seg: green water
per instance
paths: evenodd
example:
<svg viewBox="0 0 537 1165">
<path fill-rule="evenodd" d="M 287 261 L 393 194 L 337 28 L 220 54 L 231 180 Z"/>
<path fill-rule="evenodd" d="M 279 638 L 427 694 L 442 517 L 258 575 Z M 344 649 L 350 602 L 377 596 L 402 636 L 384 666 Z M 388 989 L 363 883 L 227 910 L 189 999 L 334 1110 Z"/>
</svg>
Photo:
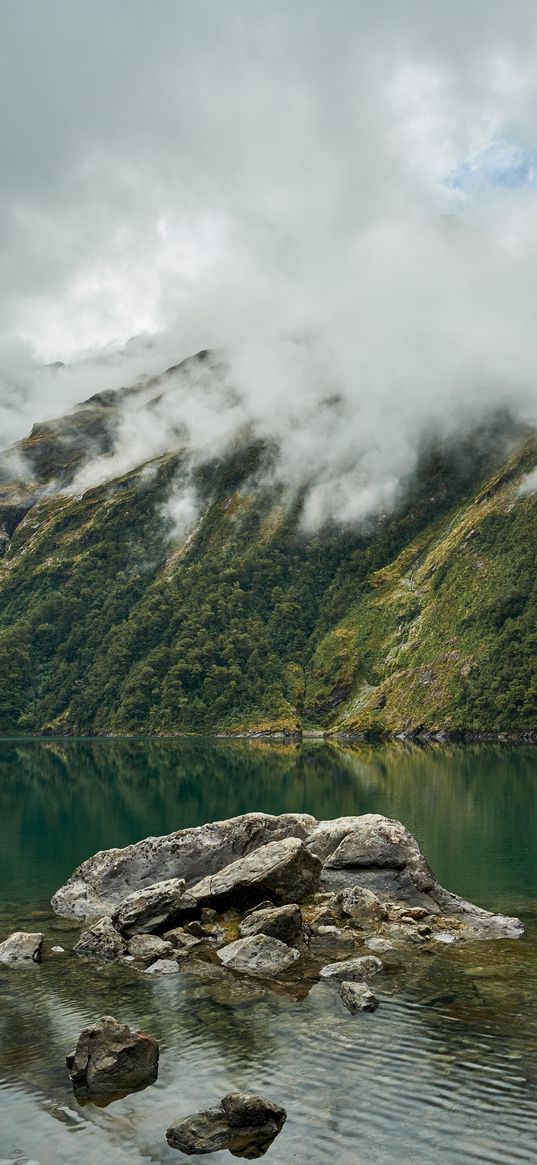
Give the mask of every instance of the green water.
<svg viewBox="0 0 537 1165">
<path fill-rule="evenodd" d="M 187 1159 L 167 1147 L 162 1132 L 171 1119 L 217 1102 L 232 1087 L 257 1089 L 286 1104 L 289 1120 L 266 1157 L 273 1163 L 412 1165 L 534 1162 L 537 1158 L 537 828 L 537 749 L 492 746 L 419 748 L 402 745 L 350 748 L 216 741 L 3 741 L 0 754 L 0 938 L 15 928 L 41 929 L 68 952 L 26 972 L 0 969 L 0 1162 L 72 1163 L 171 1162 Z M 47 899 L 82 859 L 99 849 L 256 809 L 272 812 L 307 811 L 319 818 L 375 811 L 400 818 L 417 837 L 441 883 L 484 906 L 520 915 L 528 928 L 525 939 L 445 949 L 413 966 L 401 992 L 392 976 L 374 1016 L 350 1017 L 328 986 L 273 992 L 256 982 L 205 968 L 157 981 L 124 967 L 94 968 L 69 953 L 77 932 L 50 914 Z M 105 1012 L 153 1032 L 162 1042 L 159 1083 L 106 1109 L 77 1106 L 62 1061 L 82 1026 Z M 232 1160 L 216 1153 L 205 1160 Z"/>
</svg>

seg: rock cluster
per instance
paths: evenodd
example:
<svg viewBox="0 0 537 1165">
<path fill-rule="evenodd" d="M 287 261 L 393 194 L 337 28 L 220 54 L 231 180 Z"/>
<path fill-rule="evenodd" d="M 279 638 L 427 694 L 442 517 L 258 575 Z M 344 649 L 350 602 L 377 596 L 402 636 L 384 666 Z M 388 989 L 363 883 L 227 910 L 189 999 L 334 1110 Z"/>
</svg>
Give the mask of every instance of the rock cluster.
<svg viewBox="0 0 537 1165">
<path fill-rule="evenodd" d="M 264 1155 L 283 1126 L 287 1115 L 283 1108 L 258 1095 L 238 1092 L 229 1094 L 223 1098 L 218 1107 L 201 1112 L 176 1121 L 170 1125 L 166 1133 L 166 1138 L 170 1146 L 188 1155 L 197 1155 L 227 1149 L 234 1155 L 251 1159 Z"/>
</svg>

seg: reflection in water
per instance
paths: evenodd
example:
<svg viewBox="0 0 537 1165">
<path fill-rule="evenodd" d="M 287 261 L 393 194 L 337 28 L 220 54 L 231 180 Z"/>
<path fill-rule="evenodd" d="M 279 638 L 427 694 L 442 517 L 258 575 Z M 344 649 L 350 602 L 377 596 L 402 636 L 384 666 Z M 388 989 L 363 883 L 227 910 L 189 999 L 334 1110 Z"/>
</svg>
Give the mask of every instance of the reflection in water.
<svg viewBox="0 0 537 1165">
<path fill-rule="evenodd" d="M 232 1089 L 254 1090 L 286 1105 L 289 1119 L 266 1156 L 273 1165 L 307 1161 L 314 1165 L 351 1165 L 371 1159 L 382 1165 L 458 1165 L 462 1162 L 534 1163 L 537 1108 L 537 932 L 532 918 L 537 897 L 537 854 L 530 824 L 536 818 L 537 750 L 486 746 L 459 748 L 288 746 L 221 741 L 18 741 L 4 741 L 0 761 L 1 878 L 0 938 L 13 928 L 45 930 L 49 946 L 59 942 L 68 952 L 22 972 L 0 968 L 0 1160 L 25 1156 L 44 1165 L 69 1165 L 78 1158 L 91 1165 L 180 1161 L 184 1158 L 165 1144 L 164 1131 L 172 1120 L 214 1104 Z M 377 811 L 401 818 L 417 836 L 443 884 L 489 906 L 522 913 L 530 928 L 525 940 L 448 947 L 433 956 L 417 949 L 403 969 L 393 963 L 379 988 L 381 1007 L 374 1015 L 349 1016 L 331 984 L 315 984 L 307 994 L 293 989 L 271 992 L 266 986 L 207 965 L 158 980 L 121 966 L 95 967 L 69 954 L 78 930 L 51 916 L 45 900 L 79 861 L 97 849 L 250 810 L 305 810 L 319 817 Z M 107 1013 L 157 1036 L 162 1044 L 159 1078 L 155 1085 L 104 1108 L 77 1105 L 63 1061 L 82 1027 Z M 204 1158 L 225 1163 L 226 1153 Z"/>
</svg>

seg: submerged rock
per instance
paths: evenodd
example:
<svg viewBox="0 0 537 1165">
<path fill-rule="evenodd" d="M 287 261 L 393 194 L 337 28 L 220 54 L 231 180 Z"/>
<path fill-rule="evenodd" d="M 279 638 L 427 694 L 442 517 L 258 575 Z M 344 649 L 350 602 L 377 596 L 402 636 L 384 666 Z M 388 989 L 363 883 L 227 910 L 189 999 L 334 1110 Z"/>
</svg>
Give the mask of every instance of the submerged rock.
<svg viewBox="0 0 537 1165">
<path fill-rule="evenodd" d="M 81 934 L 73 949 L 76 954 L 80 956 L 102 962 L 108 962 L 119 958 L 126 953 L 125 941 L 113 925 L 109 917 L 103 917 Z"/>
<path fill-rule="evenodd" d="M 228 1149 L 233 1155 L 250 1159 L 258 1158 L 265 1154 L 276 1136 L 281 1130 L 286 1119 L 286 1109 L 256 1094 L 232 1093 L 223 1098 L 218 1107 L 186 1117 L 173 1123 L 167 1130 L 166 1138 L 170 1146 L 188 1155 L 198 1155 Z"/>
<path fill-rule="evenodd" d="M 376 996 L 365 983 L 349 981 L 343 981 L 340 987 L 339 994 L 342 1001 L 349 1011 L 354 1014 L 360 1011 L 374 1011 L 380 1006 Z"/>
<path fill-rule="evenodd" d="M 13 933 L 0 943 L 0 963 L 21 967 L 28 966 L 40 962 L 44 935 L 40 932 L 24 932 L 20 931 Z"/>
<path fill-rule="evenodd" d="M 377 974 L 384 968 L 380 959 L 372 955 L 366 955 L 329 964 L 322 968 L 320 972 L 321 977 L 327 979 L 334 979 L 342 981 L 360 981 L 367 980 Z"/>
<path fill-rule="evenodd" d="M 317 888 L 322 867 L 319 859 L 309 852 L 298 838 L 288 838 L 281 841 L 269 843 L 211 876 L 204 879 L 192 888 L 192 893 L 201 906 L 211 905 L 218 909 L 224 909 L 231 904 L 245 907 L 259 901 L 260 897 L 267 894 L 276 904 L 299 901 Z"/>
<path fill-rule="evenodd" d="M 230 969 L 249 974 L 266 976 L 275 975 L 288 969 L 299 957 L 299 952 L 276 939 L 263 934 L 242 938 L 222 948 L 217 952 L 217 956 L 221 963 Z"/>
<path fill-rule="evenodd" d="M 192 914 L 198 904 L 190 894 L 185 893 L 185 879 L 169 879 L 150 886 L 143 890 L 134 892 L 126 897 L 112 915 L 112 921 L 117 930 L 128 937 L 139 933 L 149 933 L 160 930 L 169 929 Z"/>
<path fill-rule="evenodd" d="M 276 938 L 289 945 L 293 945 L 302 938 L 302 914 L 298 905 L 290 904 L 279 907 L 270 907 L 250 912 L 239 927 L 241 937 L 248 937 L 252 935 L 263 934 Z"/>
<path fill-rule="evenodd" d="M 166 975 L 179 973 L 179 965 L 176 959 L 166 958 L 160 958 L 145 969 L 145 974 L 158 975 Z"/>
<path fill-rule="evenodd" d="M 145 1087 L 157 1078 L 158 1070 L 159 1046 L 157 1040 L 139 1031 L 133 1031 L 110 1016 L 102 1016 L 94 1026 L 83 1029 L 78 1039 L 74 1053 L 65 1058 L 70 1077 L 75 1088 L 90 1096 L 123 1093 Z"/>
</svg>

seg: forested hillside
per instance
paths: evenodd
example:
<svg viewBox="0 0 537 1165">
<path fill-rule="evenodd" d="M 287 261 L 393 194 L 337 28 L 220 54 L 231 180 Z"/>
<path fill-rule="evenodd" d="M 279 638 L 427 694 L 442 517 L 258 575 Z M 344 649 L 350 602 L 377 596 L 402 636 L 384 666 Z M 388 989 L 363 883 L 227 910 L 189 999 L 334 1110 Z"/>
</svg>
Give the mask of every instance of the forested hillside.
<svg viewBox="0 0 537 1165">
<path fill-rule="evenodd" d="M 307 536 L 301 528 L 301 503 L 269 480 L 270 447 L 244 434 L 228 451 L 194 466 L 189 478 L 202 504 L 192 531 L 178 536 L 167 501 L 184 475 L 185 450 L 176 434 L 169 450 L 133 470 L 83 490 L 73 484 L 82 464 L 110 452 L 121 395 L 102 393 L 60 421 L 36 426 L 28 439 L 0 457 L 0 727 L 2 734 L 145 734 L 324 731 L 361 733 L 438 732 L 532 733 L 537 727 L 536 495 L 521 487 L 537 459 L 534 438 L 498 439 L 498 424 L 456 446 L 424 449 L 417 476 L 404 488 L 397 509 L 359 528 L 331 525 Z"/>
</svg>

